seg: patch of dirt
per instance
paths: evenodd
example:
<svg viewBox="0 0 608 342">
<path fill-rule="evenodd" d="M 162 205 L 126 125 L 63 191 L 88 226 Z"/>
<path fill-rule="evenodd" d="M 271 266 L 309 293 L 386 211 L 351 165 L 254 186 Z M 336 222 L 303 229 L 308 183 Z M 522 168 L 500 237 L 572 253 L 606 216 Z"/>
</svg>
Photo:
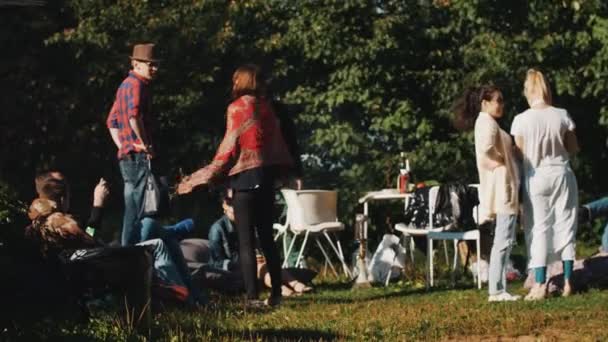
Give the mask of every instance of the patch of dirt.
<svg viewBox="0 0 608 342">
<path fill-rule="evenodd" d="M 535 336 L 531 335 L 511 336 L 487 336 L 475 335 L 451 337 L 442 341 L 448 342 L 465 341 L 470 342 L 474 341 L 475 342 L 536 342 L 559 341 L 572 341 L 579 340 L 581 337 L 561 330 L 546 330 L 540 335 Z"/>
</svg>

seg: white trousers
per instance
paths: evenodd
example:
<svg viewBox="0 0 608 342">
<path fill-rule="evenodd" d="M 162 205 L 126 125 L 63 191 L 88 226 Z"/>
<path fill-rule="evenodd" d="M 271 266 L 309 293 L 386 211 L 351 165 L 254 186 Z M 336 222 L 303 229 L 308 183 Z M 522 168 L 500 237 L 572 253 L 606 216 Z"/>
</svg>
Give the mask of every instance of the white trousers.
<svg viewBox="0 0 608 342">
<path fill-rule="evenodd" d="M 575 175 L 567 164 L 563 166 L 549 166 L 541 167 L 528 171 L 525 176 L 524 187 L 523 212 L 524 229 L 526 234 L 526 245 L 528 250 L 529 268 L 542 267 L 555 260 L 575 260 L 575 239 L 577 227 L 578 189 Z"/>
</svg>

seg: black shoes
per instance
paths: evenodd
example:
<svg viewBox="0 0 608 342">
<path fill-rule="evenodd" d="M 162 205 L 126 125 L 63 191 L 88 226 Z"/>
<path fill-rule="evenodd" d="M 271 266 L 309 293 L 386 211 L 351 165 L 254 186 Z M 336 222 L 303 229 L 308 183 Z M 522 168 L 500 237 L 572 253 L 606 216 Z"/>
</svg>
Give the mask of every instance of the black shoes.
<svg viewBox="0 0 608 342">
<path fill-rule="evenodd" d="M 282 298 L 280 295 L 278 296 L 271 296 L 265 300 L 251 299 L 246 300 L 245 307 L 249 309 L 255 309 L 272 308 L 277 307 L 281 304 Z"/>
</svg>

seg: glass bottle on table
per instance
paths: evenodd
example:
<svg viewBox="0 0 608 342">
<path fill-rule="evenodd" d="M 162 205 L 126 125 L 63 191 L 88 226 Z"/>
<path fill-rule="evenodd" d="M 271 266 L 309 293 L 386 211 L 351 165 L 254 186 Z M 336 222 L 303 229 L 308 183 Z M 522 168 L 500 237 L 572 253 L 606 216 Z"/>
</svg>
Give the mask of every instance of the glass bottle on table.
<svg viewBox="0 0 608 342">
<path fill-rule="evenodd" d="M 397 181 L 397 189 L 399 193 L 405 193 L 408 191 L 409 175 L 409 162 L 406 158 L 404 152 L 401 152 L 399 162 L 399 173 Z"/>
</svg>

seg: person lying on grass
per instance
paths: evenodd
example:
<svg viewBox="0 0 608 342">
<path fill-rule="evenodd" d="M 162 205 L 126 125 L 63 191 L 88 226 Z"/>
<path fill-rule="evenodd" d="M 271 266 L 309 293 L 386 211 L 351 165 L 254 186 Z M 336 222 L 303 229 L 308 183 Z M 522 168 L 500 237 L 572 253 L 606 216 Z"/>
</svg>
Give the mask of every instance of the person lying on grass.
<svg viewBox="0 0 608 342">
<path fill-rule="evenodd" d="M 68 212 L 70 205 L 70 194 L 68 182 L 60 172 L 45 172 L 36 177 L 36 186 L 39 197 L 34 200 L 29 208 L 28 215 L 32 222 L 26 229 L 26 236 L 38 245 L 43 256 L 51 257 L 62 257 L 67 260 L 74 260 L 86 256 L 88 250 L 99 248 L 123 248 L 121 247 L 105 247 L 103 243 L 95 239 L 82 229 L 83 225 L 79 224 Z M 181 274 L 180 269 L 187 269 L 187 267 L 178 267 L 162 239 L 153 239 L 136 244 L 140 246 L 148 246 L 152 252 L 154 264 L 154 274 L 158 285 L 171 297 L 189 304 L 202 303 L 204 298 L 199 298 L 197 289 L 191 285 L 189 274 Z M 101 227 L 102 212 L 109 192 L 105 180 L 101 179 L 95 188 L 93 195 L 93 206 L 90 217 L 86 225 L 89 232 Z"/>
</svg>

